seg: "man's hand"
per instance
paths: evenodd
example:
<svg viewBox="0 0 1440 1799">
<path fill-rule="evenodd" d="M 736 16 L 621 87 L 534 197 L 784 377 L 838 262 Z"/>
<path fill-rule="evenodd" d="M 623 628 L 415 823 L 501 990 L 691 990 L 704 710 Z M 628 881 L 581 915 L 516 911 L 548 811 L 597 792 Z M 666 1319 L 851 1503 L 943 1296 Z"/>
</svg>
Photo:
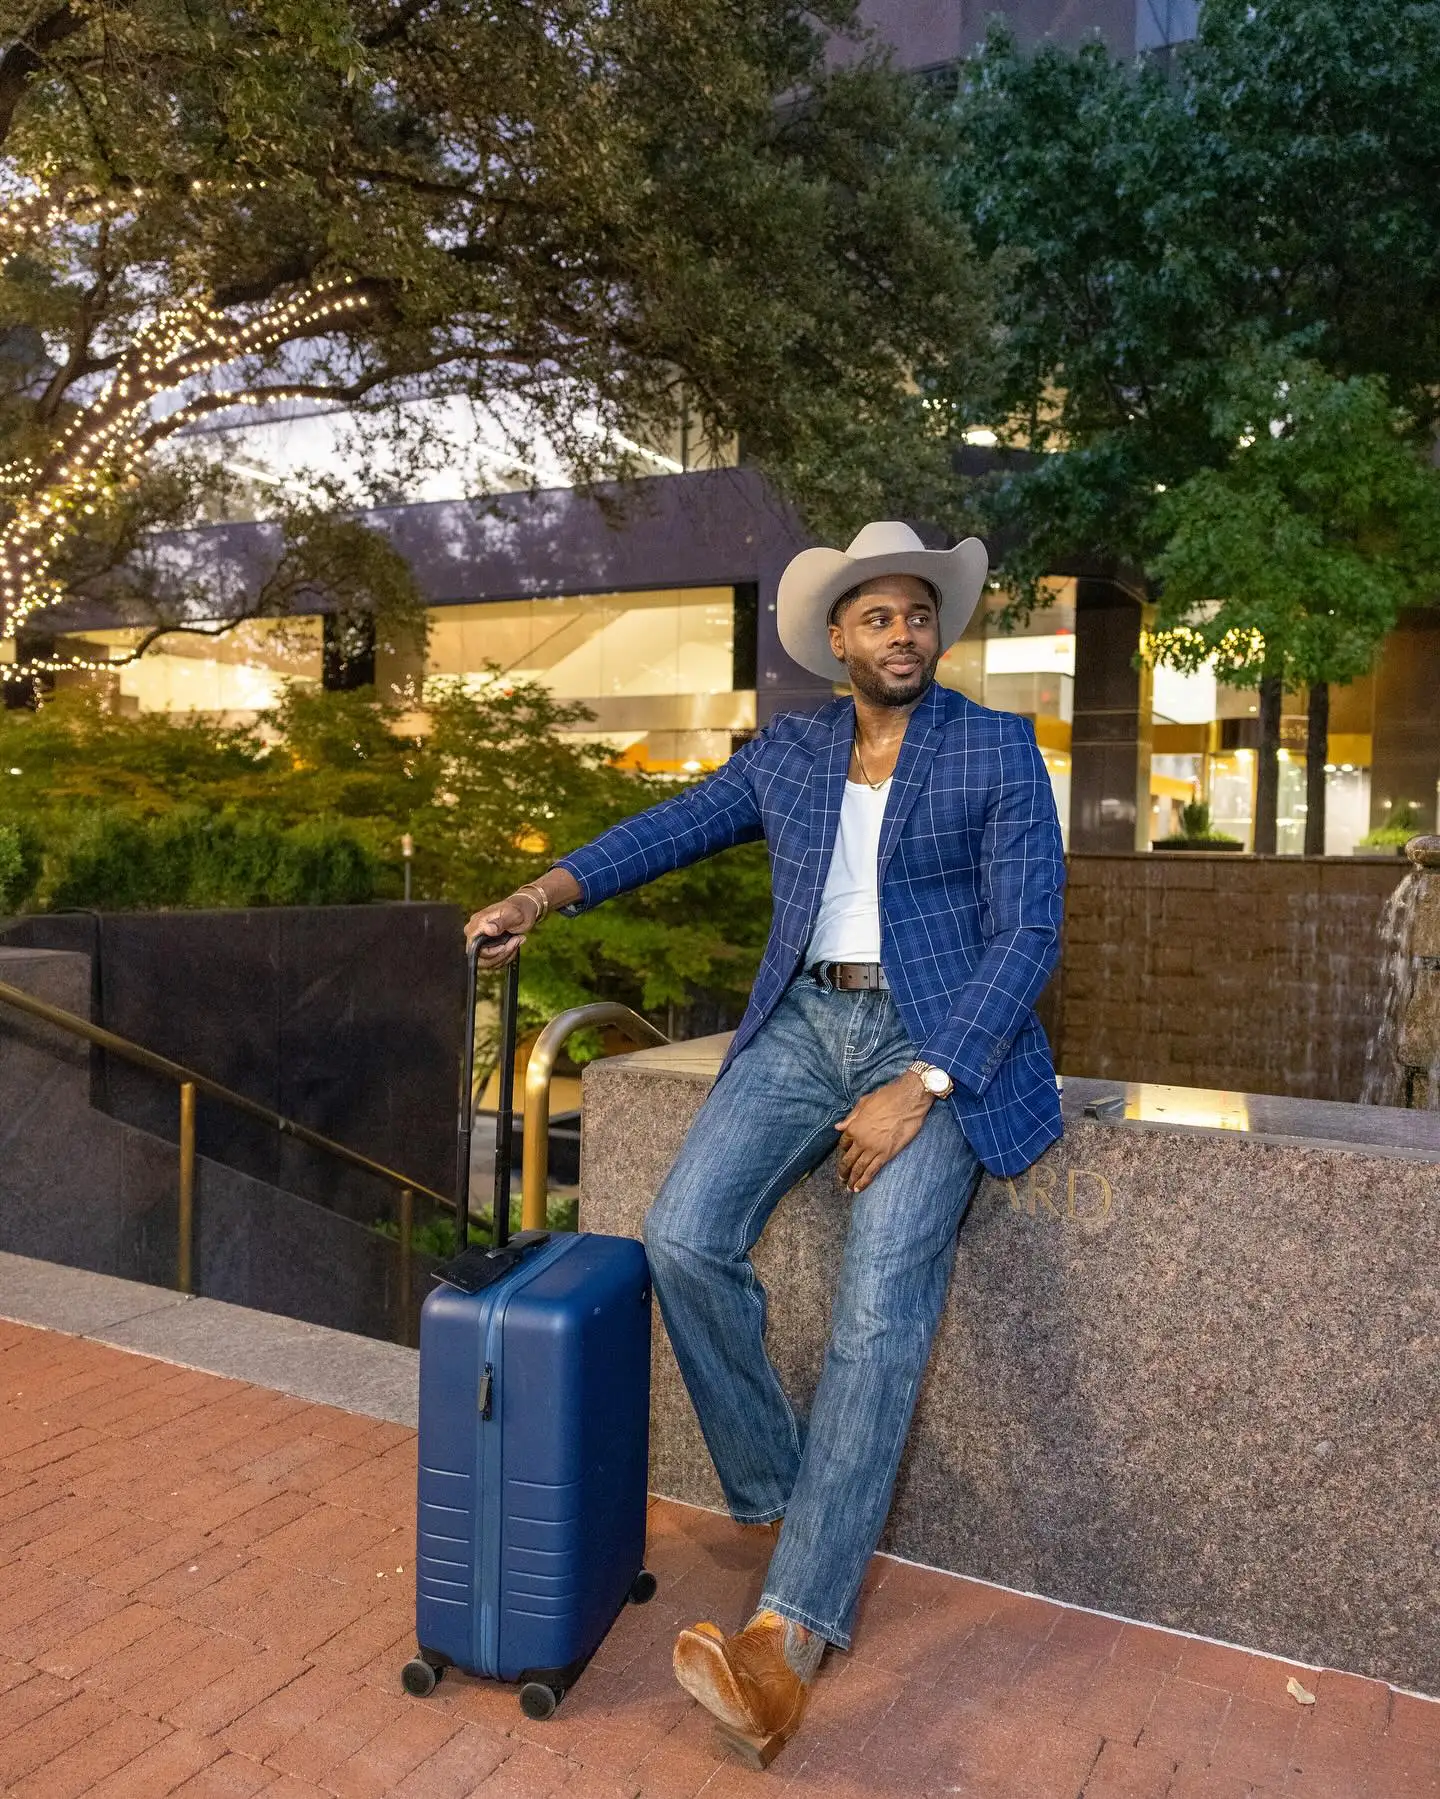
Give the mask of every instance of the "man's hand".
<svg viewBox="0 0 1440 1799">
<path fill-rule="evenodd" d="M 839 1173 L 842 1184 L 856 1194 L 869 1186 L 879 1171 L 917 1135 L 934 1101 L 917 1076 L 908 1071 L 862 1098 L 849 1114 L 834 1127 L 841 1133 Z"/>
<path fill-rule="evenodd" d="M 476 912 L 466 923 L 465 936 L 467 950 L 479 937 L 482 941 L 478 956 L 479 965 L 487 970 L 502 967 L 518 954 L 529 932 L 536 924 L 541 909 L 539 901 L 533 895 L 519 894 Z"/>
<path fill-rule="evenodd" d="M 552 909 L 572 904 L 582 897 L 580 885 L 568 871 L 557 866 L 506 899 L 476 912 L 466 923 L 465 936 L 467 948 L 478 938 L 483 941 L 477 958 L 482 968 L 496 969 L 511 961 L 519 952 L 526 938 L 546 909 L 535 889 L 539 889 Z"/>
</svg>

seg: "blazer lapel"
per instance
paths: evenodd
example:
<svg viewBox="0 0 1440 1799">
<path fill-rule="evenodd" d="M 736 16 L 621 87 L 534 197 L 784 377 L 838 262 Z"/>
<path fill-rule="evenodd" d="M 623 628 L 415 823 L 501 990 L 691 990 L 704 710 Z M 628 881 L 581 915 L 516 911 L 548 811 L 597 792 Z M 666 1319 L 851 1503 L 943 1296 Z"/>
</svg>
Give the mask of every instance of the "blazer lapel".
<svg viewBox="0 0 1440 1799">
<path fill-rule="evenodd" d="M 937 682 L 932 684 L 909 719 L 894 775 L 882 823 L 878 862 L 878 882 L 882 890 L 886 867 L 913 806 L 928 779 L 932 755 L 939 741 L 943 719 L 943 693 Z"/>
</svg>

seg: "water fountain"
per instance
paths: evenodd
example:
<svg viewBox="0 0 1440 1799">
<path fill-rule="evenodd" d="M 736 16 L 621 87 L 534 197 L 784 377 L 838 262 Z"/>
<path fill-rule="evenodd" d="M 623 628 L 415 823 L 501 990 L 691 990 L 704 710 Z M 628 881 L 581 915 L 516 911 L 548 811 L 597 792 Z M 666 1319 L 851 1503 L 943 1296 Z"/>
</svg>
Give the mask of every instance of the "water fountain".
<svg viewBox="0 0 1440 1799">
<path fill-rule="evenodd" d="M 1405 847 L 1411 868 L 1388 903 L 1382 921 L 1382 941 L 1386 957 L 1384 1007 L 1380 1025 L 1369 1047 L 1363 1102 L 1440 1111 L 1440 835 L 1414 837 Z"/>
</svg>

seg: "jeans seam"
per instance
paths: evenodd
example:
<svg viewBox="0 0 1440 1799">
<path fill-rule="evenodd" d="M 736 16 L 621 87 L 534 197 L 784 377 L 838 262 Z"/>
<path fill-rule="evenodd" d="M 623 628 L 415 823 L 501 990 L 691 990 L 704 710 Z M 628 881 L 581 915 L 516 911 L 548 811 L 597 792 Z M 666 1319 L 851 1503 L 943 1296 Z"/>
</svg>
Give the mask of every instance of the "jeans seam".
<svg viewBox="0 0 1440 1799">
<path fill-rule="evenodd" d="M 758 1283 L 751 1256 L 751 1249 L 744 1246 L 744 1240 L 749 1237 L 751 1224 L 764 1203 L 770 1188 L 769 1183 L 762 1190 L 742 1220 L 740 1258 L 746 1265 L 745 1297 L 754 1303 L 763 1316 L 764 1309 L 758 1298 Z M 766 1351 L 764 1358 L 770 1379 L 784 1406 L 789 1419 L 793 1445 L 798 1459 L 803 1453 L 799 1424 L 793 1405 L 780 1380 L 772 1359 Z M 811 1146 L 808 1142 L 785 1164 L 776 1180 L 781 1199 L 790 1184 L 789 1176 L 805 1157 Z"/>
</svg>

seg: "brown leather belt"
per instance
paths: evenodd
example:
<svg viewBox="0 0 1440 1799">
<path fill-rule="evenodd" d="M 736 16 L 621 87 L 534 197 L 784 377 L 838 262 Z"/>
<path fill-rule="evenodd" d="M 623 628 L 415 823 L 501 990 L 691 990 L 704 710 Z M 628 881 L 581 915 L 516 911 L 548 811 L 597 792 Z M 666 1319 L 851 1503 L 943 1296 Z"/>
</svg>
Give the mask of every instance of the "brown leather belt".
<svg viewBox="0 0 1440 1799">
<path fill-rule="evenodd" d="M 888 982 L 879 963 L 852 963 L 830 962 L 811 965 L 809 972 L 824 984 L 843 990 L 888 990 Z"/>
</svg>

